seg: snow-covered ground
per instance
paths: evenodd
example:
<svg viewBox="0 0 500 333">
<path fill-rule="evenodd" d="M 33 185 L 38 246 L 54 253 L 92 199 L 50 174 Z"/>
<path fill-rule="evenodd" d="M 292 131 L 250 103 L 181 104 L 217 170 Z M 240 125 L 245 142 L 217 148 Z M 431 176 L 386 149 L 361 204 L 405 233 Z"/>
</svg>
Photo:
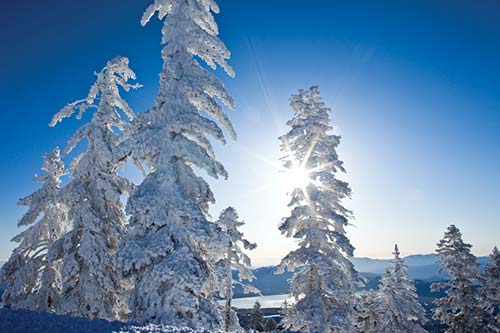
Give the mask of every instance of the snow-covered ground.
<svg viewBox="0 0 500 333">
<path fill-rule="evenodd" d="M 87 319 L 41 313 L 23 310 L 4 309 L 0 309 L 0 332 L 5 333 L 116 333 L 198 333 L 210 333 L 207 331 L 197 331 L 187 328 L 179 328 L 163 325 L 153 325 L 143 326 L 131 325 L 120 322 L 108 322 L 104 320 L 89 320 Z"/>
</svg>

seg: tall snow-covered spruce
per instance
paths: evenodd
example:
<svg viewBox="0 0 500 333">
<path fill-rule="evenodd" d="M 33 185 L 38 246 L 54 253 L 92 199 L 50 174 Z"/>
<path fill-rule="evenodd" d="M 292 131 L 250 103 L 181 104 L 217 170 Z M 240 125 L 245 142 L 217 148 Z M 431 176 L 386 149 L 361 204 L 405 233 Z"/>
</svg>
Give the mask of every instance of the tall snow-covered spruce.
<svg viewBox="0 0 500 333">
<path fill-rule="evenodd" d="M 434 291 L 441 290 L 445 291 L 446 296 L 438 299 L 434 302 L 436 306 L 433 310 L 435 319 L 448 326 L 446 333 L 459 333 L 490 332 L 486 327 L 484 319 L 486 314 L 479 301 L 479 291 L 476 287 L 479 276 L 479 266 L 476 261 L 476 257 L 471 253 L 471 245 L 464 242 L 460 230 L 454 225 L 450 225 L 444 235 L 443 239 L 439 241 L 436 252 L 440 257 L 439 261 L 441 265 L 440 271 L 445 271 L 450 275 L 450 279 L 445 282 L 434 283 L 431 287 Z"/>
<path fill-rule="evenodd" d="M 252 250 L 256 248 L 256 244 L 249 241 L 243 238 L 243 233 L 237 229 L 246 223 L 239 220 L 236 210 L 232 207 L 228 207 L 222 211 L 217 223 L 230 237 L 230 242 L 227 248 L 224 260 L 224 266 L 223 271 L 225 274 L 225 284 L 220 295 L 226 299 L 224 313 L 224 328 L 225 332 L 233 332 L 241 329 L 236 313 L 232 308 L 233 287 L 235 284 L 240 285 L 243 289 L 244 293 L 255 293 L 260 292 L 256 288 L 243 282 L 245 280 L 250 282 L 256 278 L 250 269 L 251 263 L 250 258 L 245 254 L 244 250 Z M 233 270 L 238 273 L 238 280 L 233 279 Z"/>
<path fill-rule="evenodd" d="M 382 276 L 379 290 L 381 301 L 381 319 L 378 325 L 380 329 L 376 332 L 411 333 L 420 333 L 427 332 L 421 325 L 427 322 L 424 309 L 418 301 L 415 287 L 413 282 L 407 272 L 407 267 L 402 259 L 397 245 L 396 244 L 393 252 L 394 258 L 392 262 L 392 266 L 386 269 Z"/>
<path fill-rule="evenodd" d="M 233 101 L 219 80 L 199 63 L 200 59 L 214 70 L 218 64 L 231 76 L 235 75 L 226 60 L 231 55 L 223 43 L 217 36 L 219 32 L 212 13 L 220 11 L 214 0 L 156 0 L 146 10 L 142 19 L 143 26 L 158 12 L 159 19 L 165 19 L 162 31 L 162 55 L 164 63 L 160 78 L 160 87 L 153 106 L 148 111 L 139 114 L 125 140 L 121 143 L 117 158 L 122 159 L 130 158 L 139 166 L 148 166 L 149 172 L 130 198 L 126 208 L 131 217 L 129 234 L 120 251 L 119 260 L 123 271 L 132 278 L 133 286 L 129 303 L 132 320 L 197 328 L 220 329 L 225 325 L 222 310 L 214 298 L 214 294 L 219 291 L 218 264 L 223 259 L 230 242 L 229 237 L 214 223 L 208 220 L 208 205 L 216 200 L 207 182 L 194 171 L 203 170 L 213 177 L 227 177 L 227 173 L 222 164 L 216 160 L 210 137 L 225 143 L 222 127 L 235 139 L 236 134 L 219 101 L 231 108 L 235 107 Z"/>
<path fill-rule="evenodd" d="M 500 332 L 500 252 L 496 246 L 495 246 L 484 269 L 482 276 L 483 282 L 480 291 L 481 306 L 485 312 L 484 320 L 488 328 L 489 329 L 494 332 Z"/>
<path fill-rule="evenodd" d="M 28 210 L 18 223 L 19 227 L 30 226 L 11 240 L 19 243 L 8 260 L 3 266 L 0 272 L 0 283 L 7 283 L 2 296 L 4 305 L 16 308 L 48 312 L 55 312 L 60 304 L 61 283 L 60 278 L 60 262 L 51 258 L 52 246 L 59 237 L 66 232 L 68 228 L 66 207 L 60 201 L 60 177 L 66 174 L 63 162 L 61 161 L 59 147 L 44 156 L 43 169 L 46 173 L 39 176 L 35 176 L 34 181 L 44 183 L 40 189 L 20 200 L 18 205 L 29 206 Z"/>
<path fill-rule="evenodd" d="M 290 330 L 305 332 L 349 332 L 353 330 L 354 289 L 359 280 L 358 275 L 349 259 L 353 254 L 354 249 L 346 235 L 345 228 L 352 213 L 342 205 L 342 200 L 350 196 L 351 191 L 347 183 L 338 179 L 336 175 L 340 171 L 345 172 L 336 150 L 341 137 L 329 133 L 332 129 L 329 116 L 330 109 L 325 105 L 320 96 L 318 87 L 314 86 L 307 90 L 301 90 L 290 98 L 290 103 L 295 113 L 293 118 L 286 124 L 292 128 L 281 138 L 281 150 L 286 154 L 283 158 L 285 168 L 304 179 L 303 184 L 292 191 L 289 206 L 293 208 L 290 216 L 284 219 L 279 228 L 282 233 L 299 241 L 299 248 L 286 256 L 279 265 L 278 274 L 286 269 L 295 271 L 291 285 L 291 292 L 297 302 L 287 311 L 282 324 Z"/>
<path fill-rule="evenodd" d="M 73 225 L 73 229 L 56 242 L 55 256 L 63 261 L 62 272 L 62 295 L 64 300 L 59 312 L 69 315 L 112 320 L 122 317 L 126 311 L 126 307 L 120 297 L 123 288 L 120 275 L 114 264 L 117 246 L 123 235 L 125 219 L 120 196 L 131 192 L 132 184 L 117 174 L 117 164 L 113 162 L 113 151 L 118 139 L 117 131 L 124 131 L 128 124 L 122 117 L 122 113 L 131 119 L 134 115 L 127 103 L 120 96 L 119 88 L 128 91 L 139 86 L 127 83 L 131 79 L 135 79 L 135 74 L 128 66 L 128 58 L 116 57 L 109 61 L 101 71 L 96 73 L 97 79 L 86 98 L 69 104 L 59 111 L 53 118 L 50 127 L 78 112 L 77 118 L 90 109 L 95 109 L 91 121 L 81 126 L 69 141 L 64 154 L 70 153 L 78 143 L 85 139 L 87 143 L 86 150 L 74 159 L 71 166 L 71 180 L 62 190 L 63 201 L 69 207 L 69 218 Z"/>
</svg>

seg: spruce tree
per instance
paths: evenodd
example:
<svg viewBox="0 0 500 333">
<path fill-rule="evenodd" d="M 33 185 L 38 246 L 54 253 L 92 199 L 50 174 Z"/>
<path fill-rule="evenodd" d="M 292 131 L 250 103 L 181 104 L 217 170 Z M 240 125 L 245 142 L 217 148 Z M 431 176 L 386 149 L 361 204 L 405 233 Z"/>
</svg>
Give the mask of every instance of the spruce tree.
<svg viewBox="0 0 500 333">
<path fill-rule="evenodd" d="M 131 318 L 139 321 L 211 329 L 222 329 L 224 322 L 223 314 L 213 295 L 219 290 L 218 271 L 217 263 L 223 259 L 229 244 L 229 238 L 216 224 L 209 221 L 209 204 L 215 201 L 214 195 L 205 180 L 196 174 L 197 169 L 205 171 L 211 176 L 227 178 L 227 173 L 222 164 L 216 160 L 210 137 L 225 143 L 222 127 L 235 139 L 236 134 L 220 102 L 233 109 L 233 101 L 219 80 L 207 69 L 202 66 L 202 61 L 214 70 L 218 64 L 231 76 L 235 74 L 226 61 L 231 54 L 218 36 L 218 28 L 212 13 L 219 13 L 219 8 L 214 0 L 155 0 L 146 10 L 142 19 L 143 26 L 157 13 L 160 20 L 164 20 L 162 32 L 162 44 L 163 70 L 160 75 L 160 87 L 153 105 L 148 111 L 139 114 L 117 152 L 117 158 L 123 159 L 130 158 L 139 166 L 148 165 L 147 175 L 128 201 L 126 210 L 130 216 L 130 229 L 120 251 L 119 260 L 123 271 L 132 278 L 133 288 L 129 303 L 132 314 Z"/>
<path fill-rule="evenodd" d="M 67 173 L 61 160 L 59 148 L 55 148 L 51 153 L 45 155 L 42 169 L 47 173 L 39 176 L 35 176 L 34 181 L 43 183 L 42 187 L 33 193 L 19 200 L 18 204 L 30 207 L 18 223 L 18 227 L 29 227 L 11 240 L 19 243 L 8 260 L 2 267 L 0 271 L 0 283 L 7 283 L 2 296 L 4 304 L 12 308 L 48 312 L 56 312 L 61 302 L 61 292 L 60 261 L 54 259 L 52 255 L 54 242 L 58 239 L 68 230 L 67 209 L 60 201 L 60 178 Z"/>
<path fill-rule="evenodd" d="M 259 332 L 264 330 L 264 320 L 263 313 L 262 311 L 260 302 L 257 300 L 254 304 L 254 305 L 250 313 L 250 319 L 249 328 Z"/>
<path fill-rule="evenodd" d="M 291 107 L 294 111 L 294 116 L 287 124 L 291 129 L 281 137 L 281 150 L 286 154 L 283 158 L 285 168 L 292 172 L 296 172 L 307 175 L 307 182 L 292 191 L 289 205 L 292 209 L 291 215 L 283 220 L 279 228 L 282 233 L 299 241 L 299 248 L 283 258 L 279 266 L 278 273 L 282 273 L 285 269 L 296 271 L 293 277 L 290 291 L 296 301 L 287 312 L 283 320 L 284 327 L 291 330 L 305 332 L 345 332 L 353 330 L 352 323 L 354 300 L 354 288 L 359 279 L 357 273 L 349 259 L 353 254 L 354 249 L 346 235 L 345 228 L 353 214 L 342 205 L 342 200 L 351 196 L 351 191 L 348 184 L 337 177 L 338 173 L 345 170 L 336 150 L 340 142 L 340 136 L 329 133 L 332 129 L 329 116 L 330 110 L 321 99 L 318 87 L 312 87 L 307 90 L 301 90 L 290 98 Z"/>
<path fill-rule="evenodd" d="M 438 299 L 434 302 L 436 306 L 433 310 L 433 314 L 434 319 L 438 320 L 443 324 L 448 326 L 446 333 L 461 333 L 488 332 L 483 322 L 484 312 L 479 303 L 479 294 L 477 284 L 479 275 L 478 271 L 479 267 L 475 257 L 471 252 L 471 245 L 464 242 L 460 230 L 454 225 L 450 225 L 444 235 L 443 239 L 439 241 L 438 246 L 436 251 L 440 258 L 439 262 L 441 266 L 440 272 L 446 271 L 450 277 L 449 281 L 434 283 L 431 287 L 433 291 L 444 290 L 446 295 Z"/>
<path fill-rule="evenodd" d="M 494 247 L 482 274 L 482 283 L 480 291 L 481 305 L 485 311 L 483 319 L 488 329 L 494 332 L 500 332 L 500 251 L 498 251 L 497 247 Z"/>
<path fill-rule="evenodd" d="M 230 239 L 230 242 L 227 248 L 223 264 L 223 268 L 225 284 L 222 290 L 221 296 L 225 298 L 224 321 L 224 328 L 225 332 L 232 332 L 241 329 L 236 313 L 232 308 L 233 287 L 235 284 L 242 287 L 244 293 L 255 293 L 260 292 L 256 288 L 243 282 L 245 280 L 250 282 L 256 278 L 250 269 L 251 263 L 250 258 L 242 250 L 252 250 L 256 248 L 256 244 L 249 241 L 243 238 L 243 233 L 237 229 L 246 223 L 239 220 L 236 210 L 232 207 L 228 207 L 222 211 L 217 223 L 225 233 L 227 233 Z M 238 276 L 237 280 L 233 280 L 233 271 L 237 272 Z"/>
<path fill-rule="evenodd" d="M 97 79 L 86 98 L 69 104 L 59 111 L 53 118 L 49 126 L 54 126 L 65 118 L 70 117 L 76 112 L 79 120 L 87 110 L 95 110 L 90 121 L 80 127 L 69 141 L 64 154 L 70 153 L 80 141 L 86 140 L 86 150 L 73 160 L 71 167 L 71 180 L 62 190 L 63 201 L 69 207 L 69 218 L 73 225 L 73 229 L 57 241 L 58 250 L 57 257 L 63 260 L 62 272 L 62 293 L 64 300 L 60 312 L 67 315 L 112 320 L 122 317 L 126 311 L 126 307 L 120 296 L 123 290 L 123 283 L 120 277 L 120 273 L 114 264 L 114 259 L 118 243 L 123 235 L 125 219 L 120 196 L 129 194 L 132 187 L 131 183 L 117 174 L 118 165 L 113 161 L 113 150 L 117 143 L 119 131 L 125 130 L 127 123 L 122 118 L 122 112 L 129 118 L 133 117 L 132 111 L 126 102 L 120 96 L 120 88 L 126 91 L 139 87 L 128 83 L 129 79 L 135 79 L 135 75 L 128 65 L 128 58 L 116 57 L 109 61 L 101 71 L 96 73 Z"/>
<path fill-rule="evenodd" d="M 397 245 L 395 245 L 393 254 L 394 256 L 391 267 L 387 268 L 382 276 L 380 286 L 381 310 L 382 314 L 379 326 L 379 332 L 408 333 L 428 332 L 420 326 L 428 321 L 425 316 L 425 311 L 419 302 L 414 283 L 407 273 L 407 267 L 402 259 Z"/>
<path fill-rule="evenodd" d="M 382 306 L 382 301 L 380 296 L 378 292 L 373 290 L 369 290 L 367 291 L 363 291 L 359 296 L 356 305 L 356 320 L 355 325 L 354 332 L 359 333 L 379 333 L 383 332 L 381 329 L 382 317 L 384 309 L 385 310 Z"/>
</svg>

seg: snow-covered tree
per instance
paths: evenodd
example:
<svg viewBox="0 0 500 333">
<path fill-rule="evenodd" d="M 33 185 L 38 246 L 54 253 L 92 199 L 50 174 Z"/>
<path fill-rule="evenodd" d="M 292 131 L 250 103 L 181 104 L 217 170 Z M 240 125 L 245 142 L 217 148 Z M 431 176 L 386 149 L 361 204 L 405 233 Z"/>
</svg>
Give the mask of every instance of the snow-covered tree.
<svg viewBox="0 0 500 333">
<path fill-rule="evenodd" d="M 14 250 L 10 258 L 3 266 L 0 272 L 0 283 L 5 282 L 6 288 L 3 293 L 3 303 L 13 308 L 19 308 L 37 311 L 52 312 L 56 311 L 60 303 L 61 282 L 60 277 L 60 262 L 52 259 L 50 255 L 52 244 L 68 230 L 67 215 L 67 209 L 59 200 L 61 177 L 66 173 L 63 162 L 61 161 L 59 148 L 55 148 L 51 153 L 45 155 L 42 169 L 47 173 L 39 176 L 35 176 L 34 181 L 43 183 L 42 187 L 33 193 L 21 199 L 17 204 L 30 207 L 18 223 L 19 227 L 30 226 L 11 240 L 20 244 Z"/>
<path fill-rule="evenodd" d="M 222 211 L 217 223 L 225 233 L 227 233 L 230 239 L 230 242 L 227 248 L 224 260 L 224 268 L 223 268 L 225 283 L 220 296 L 225 297 L 224 322 L 224 328 L 226 332 L 232 332 L 241 329 L 236 313 L 232 308 L 233 285 L 240 285 L 243 289 L 244 293 L 258 293 L 259 290 L 248 284 L 244 283 L 245 280 L 250 282 L 256 278 L 250 269 L 251 263 L 250 258 L 243 251 L 256 249 L 256 245 L 243 238 L 243 233 L 237 229 L 245 224 L 243 221 L 240 221 L 236 210 L 232 207 L 228 207 Z M 238 273 L 238 280 L 233 280 L 233 270 Z"/>
<path fill-rule="evenodd" d="M 263 329 L 266 332 L 271 332 L 276 330 L 277 329 L 277 325 L 275 321 L 271 318 L 266 318 Z"/>
<path fill-rule="evenodd" d="M 394 256 L 391 267 L 387 268 L 382 275 L 380 286 L 379 288 L 383 313 L 381 319 L 379 332 L 411 333 L 428 332 L 420 326 L 426 322 L 425 311 L 419 302 L 414 283 L 407 273 L 407 267 L 402 259 L 397 245 L 395 245 L 393 254 Z"/>
<path fill-rule="evenodd" d="M 476 261 L 476 257 L 471 252 L 471 245 L 464 242 L 460 230 L 454 225 L 450 225 L 444 235 L 443 239 L 439 241 L 438 246 L 436 251 L 440 258 L 439 262 L 441 266 L 440 272 L 445 271 L 449 274 L 450 280 L 444 282 L 434 283 L 431 287 L 433 291 L 445 290 L 446 296 L 438 299 L 435 302 L 436 306 L 433 310 L 435 319 L 448 326 L 447 333 L 459 333 L 488 332 L 484 322 L 485 311 L 481 308 L 479 300 L 479 292 L 476 286 L 479 276 L 478 270 L 479 266 Z"/>
<path fill-rule="evenodd" d="M 373 290 L 369 290 L 361 293 L 358 298 L 356 305 L 356 319 L 354 331 L 358 333 L 379 333 L 383 332 L 381 329 L 381 318 L 383 314 L 384 309 L 382 307 L 382 303 L 381 298 L 378 292 Z"/>
<path fill-rule="evenodd" d="M 481 303 L 482 307 L 486 312 L 486 321 L 489 329 L 494 332 L 500 332 L 500 251 L 498 251 L 497 247 L 494 247 L 492 252 L 482 274 L 483 282 L 480 291 Z"/>
<path fill-rule="evenodd" d="M 225 143 L 222 126 L 235 138 L 236 134 L 219 101 L 232 109 L 234 102 L 217 78 L 200 64 L 200 59 L 214 69 L 219 65 L 232 77 L 233 71 L 226 62 L 230 54 L 218 36 L 218 28 L 211 12 L 219 12 L 215 0 L 155 0 L 146 10 L 142 19 L 145 26 L 157 11 L 159 19 L 165 19 L 162 31 L 162 56 L 164 61 L 163 70 L 160 76 L 160 87 L 153 106 L 147 111 L 139 114 L 117 153 L 119 159 L 131 158 L 139 166 L 148 166 L 149 172 L 128 201 L 126 209 L 130 217 L 130 229 L 119 255 L 120 264 L 124 272 L 132 277 L 134 286 L 129 303 L 133 319 L 142 321 L 200 328 L 221 329 L 224 322 L 221 308 L 213 297 L 219 287 L 217 263 L 223 258 L 230 240 L 216 224 L 208 221 L 208 205 L 216 200 L 206 181 L 194 172 L 198 170 L 206 171 L 212 177 L 227 177 L 227 173 L 222 164 L 216 160 L 209 136 Z"/>
<path fill-rule="evenodd" d="M 351 191 L 347 183 L 337 178 L 338 171 L 345 172 L 342 161 L 340 161 L 336 151 L 341 137 L 329 133 L 332 129 L 329 116 L 330 109 L 325 105 L 320 96 L 318 87 L 312 87 L 308 90 L 300 90 L 298 94 L 292 95 L 290 103 L 295 113 L 293 118 L 286 124 L 292 128 L 281 138 L 281 150 L 287 154 L 283 158 L 285 168 L 302 178 L 302 185 L 292 191 L 289 206 L 293 208 L 290 216 L 284 219 L 279 228 L 282 233 L 299 241 L 299 248 L 286 256 L 279 266 L 278 273 L 282 273 L 286 269 L 293 271 L 297 270 L 292 279 L 291 292 L 297 302 L 287 312 L 282 323 L 287 329 L 304 332 L 345 332 L 352 331 L 352 318 L 354 302 L 354 289 L 359 279 L 357 273 L 348 258 L 352 256 L 354 249 L 346 235 L 344 227 L 348 225 L 352 213 L 342 205 L 342 199 L 350 197 Z"/>
<path fill-rule="evenodd" d="M 118 244 L 124 232 L 125 217 L 120 196 L 128 194 L 132 187 L 130 182 L 117 174 L 117 165 L 113 160 L 113 149 L 117 143 L 119 131 L 124 131 L 128 123 L 122 118 L 122 113 L 129 118 L 133 118 L 133 113 L 127 103 L 120 96 L 120 87 L 126 91 L 139 87 L 128 83 L 129 79 L 135 79 L 135 74 L 128 66 L 128 58 L 116 57 L 109 61 L 101 72 L 96 73 L 97 79 L 86 98 L 69 104 L 59 111 L 53 118 L 50 127 L 78 112 L 77 118 L 90 109 L 95 109 L 91 121 L 81 126 L 69 141 L 64 154 L 71 152 L 79 142 L 85 139 L 87 143 L 86 150 L 73 160 L 71 168 L 71 180 L 62 190 L 64 201 L 69 206 L 69 218 L 73 225 L 73 229 L 56 242 L 58 247 L 56 257 L 63 259 L 62 276 L 64 302 L 60 310 L 63 314 L 93 318 L 97 317 L 112 320 L 119 318 L 126 312 L 126 307 L 120 297 L 123 288 L 120 274 L 114 264 L 114 258 Z"/>
<path fill-rule="evenodd" d="M 257 300 L 254 304 L 254 305 L 250 313 L 249 324 L 249 328 L 254 330 L 257 331 L 263 331 L 264 327 L 264 318 L 260 302 Z"/>
</svg>

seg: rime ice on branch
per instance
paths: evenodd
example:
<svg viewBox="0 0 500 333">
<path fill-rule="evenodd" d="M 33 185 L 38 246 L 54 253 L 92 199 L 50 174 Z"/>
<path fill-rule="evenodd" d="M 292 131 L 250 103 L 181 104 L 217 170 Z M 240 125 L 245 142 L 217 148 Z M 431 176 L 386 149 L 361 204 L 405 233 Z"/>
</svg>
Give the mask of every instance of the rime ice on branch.
<svg viewBox="0 0 500 333">
<path fill-rule="evenodd" d="M 251 263 L 250 258 L 245 254 L 243 250 L 252 250 L 256 248 L 256 244 L 249 241 L 243 238 L 243 233 L 237 229 L 245 224 L 240 220 L 236 211 L 233 207 L 229 207 L 222 211 L 217 223 L 223 231 L 227 233 L 230 238 L 230 243 L 226 251 L 223 271 L 225 275 L 223 278 L 225 281 L 221 294 L 226 300 L 224 312 L 224 326 L 225 332 L 233 332 L 241 329 L 236 313 L 232 308 L 233 286 L 238 283 L 243 289 L 244 293 L 258 293 L 259 290 L 247 284 L 243 284 L 243 279 L 250 282 L 256 278 L 250 269 Z M 238 280 L 233 280 L 233 270 L 238 271 Z"/>
<path fill-rule="evenodd" d="M 436 252 L 440 257 L 439 263 L 441 264 L 440 272 L 445 270 L 450 276 L 450 281 L 435 283 L 430 287 L 434 291 L 444 289 L 446 296 L 438 299 L 434 301 L 436 306 L 433 310 L 435 319 L 448 326 L 447 332 L 489 332 L 486 327 L 483 319 L 486 313 L 480 305 L 479 298 L 479 292 L 475 285 L 477 283 L 479 275 L 478 271 L 479 267 L 475 257 L 471 252 L 471 245 L 464 242 L 460 230 L 454 225 L 450 225 L 444 235 L 443 239 L 439 241 Z"/>
<path fill-rule="evenodd" d="M 381 326 L 384 309 L 382 306 L 382 300 L 378 291 L 371 290 L 361 292 L 357 299 L 356 306 L 356 316 L 354 332 L 359 333 L 383 333 Z"/>
<path fill-rule="evenodd" d="M 480 292 L 481 303 L 482 307 L 485 311 L 485 315 L 483 318 L 489 329 L 495 332 L 500 332 L 500 252 L 495 245 L 482 274 L 483 283 Z"/>
<path fill-rule="evenodd" d="M 132 277 L 134 286 L 129 304 L 134 319 L 140 321 L 201 328 L 221 329 L 224 321 L 221 309 L 213 296 L 218 290 L 218 262 L 222 260 L 229 244 L 229 237 L 215 224 L 208 221 L 208 205 L 216 200 L 206 181 L 195 173 L 194 168 L 203 170 L 213 177 L 227 177 L 227 171 L 216 159 L 210 137 L 225 143 L 222 127 L 235 139 L 236 133 L 218 100 L 232 109 L 235 104 L 219 80 L 199 63 L 199 58 L 214 69 L 219 65 L 232 77 L 234 72 L 225 60 L 231 55 L 223 43 L 217 36 L 219 32 L 212 13 L 220 11 L 214 0 L 156 0 L 147 9 L 142 19 L 143 26 L 158 12 L 159 19 L 164 19 L 162 43 L 163 70 L 160 76 L 160 89 L 151 109 L 138 115 L 131 130 L 117 152 L 118 159 L 131 158 L 139 166 L 149 165 L 149 172 L 129 200 L 126 210 L 131 215 L 129 236 L 121 249 L 119 259 L 123 270 Z"/>
<path fill-rule="evenodd" d="M 350 196 L 351 191 L 347 183 L 338 179 L 335 175 L 340 171 L 344 172 L 343 162 L 339 160 L 336 149 L 340 141 L 340 136 L 329 134 L 331 128 L 329 114 L 330 110 L 323 102 L 320 96 L 318 87 L 311 87 L 308 91 L 300 90 L 298 94 L 291 96 L 290 103 L 295 113 L 293 118 L 286 124 L 292 128 L 281 138 L 281 150 L 286 154 L 283 158 L 285 168 L 293 171 L 299 168 L 308 175 L 309 181 L 304 186 L 293 190 L 289 205 L 292 209 L 291 215 L 283 220 L 279 228 L 282 233 L 299 241 L 299 248 L 285 256 L 279 267 L 279 272 L 298 270 L 292 279 L 291 292 L 297 301 L 286 313 L 283 323 L 290 330 L 305 332 L 345 332 L 352 331 L 352 319 L 355 284 L 359 281 L 357 273 L 348 258 L 352 256 L 354 249 L 346 235 L 344 228 L 353 214 L 341 204 L 342 200 Z"/>
<path fill-rule="evenodd" d="M 35 177 L 33 181 L 44 183 L 40 189 L 20 200 L 18 205 L 29 206 L 28 210 L 18 223 L 19 227 L 29 226 L 27 229 L 12 239 L 12 241 L 19 243 L 8 260 L 1 269 L 0 280 L 6 283 L 6 288 L 3 293 L 3 303 L 13 308 L 47 312 L 56 312 L 60 303 L 61 282 L 60 277 L 60 261 L 54 260 L 51 256 L 53 243 L 68 230 L 67 217 L 67 209 L 60 201 L 60 177 L 66 174 L 63 162 L 61 161 L 59 147 L 44 156 L 44 163 L 42 169 L 47 173 Z"/>
<path fill-rule="evenodd" d="M 379 291 L 381 299 L 381 319 L 378 325 L 380 329 L 376 332 L 413 333 L 421 333 L 428 332 L 420 326 L 428 321 L 425 316 L 425 311 L 418 301 L 415 287 L 413 282 L 407 272 L 407 268 L 396 244 L 393 252 L 394 256 L 391 267 L 387 268 L 382 275 Z"/>
<path fill-rule="evenodd" d="M 113 151 L 118 139 L 117 129 L 123 132 L 128 124 L 122 119 L 121 112 L 131 119 L 133 114 L 129 106 L 120 96 L 119 87 L 126 91 L 139 87 L 128 83 L 129 79 L 135 79 L 135 74 L 128 66 L 128 58 L 116 57 L 108 62 L 102 71 L 96 73 L 97 79 L 86 98 L 69 104 L 54 116 L 50 125 L 54 125 L 78 111 L 77 118 L 80 119 L 83 113 L 91 109 L 95 110 L 90 122 L 81 126 L 69 141 L 65 151 L 65 155 L 72 151 L 78 143 L 85 139 L 87 143 L 86 150 L 73 160 L 71 167 L 71 180 L 62 190 L 64 202 L 69 208 L 69 218 L 73 225 L 73 229 L 57 241 L 56 257 L 63 260 L 62 273 L 63 294 L 64 300 L 60 312 L 69 315 L 112 320 L 123 317 L 126 307 L 120 297 L 123 287 L 119 272 L 113 263 L 117 245 L 123 235 L 125 220 L 120 196 L 129 193 L 132 188 L 132 183 L 117 174 L 117 165 L 113 160 Z"/>
</svg>

